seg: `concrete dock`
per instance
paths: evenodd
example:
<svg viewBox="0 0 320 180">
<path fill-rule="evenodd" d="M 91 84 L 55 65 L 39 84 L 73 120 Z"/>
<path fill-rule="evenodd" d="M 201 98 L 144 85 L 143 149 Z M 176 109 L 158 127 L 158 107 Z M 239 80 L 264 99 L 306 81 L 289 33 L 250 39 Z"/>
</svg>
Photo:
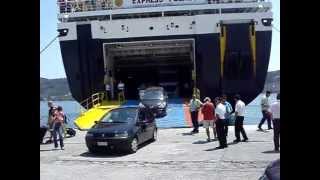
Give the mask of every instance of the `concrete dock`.
<svg viewBox="0 0 320 180">
<path fill-rule="evenodd" d="M 44 180 L 68 180 L 72 179 L 83 180 L 93 179 L 98 180 L 164 180 L 194 180 L 257 180 L 262 174 L 266 166 L 272 161 L 280 158 L 280 153 L 273 152 L 273 130 L 264 132 L 256 131 L 257 125 L 246 125 L 245 129 L 249 138 L 249 142 L 241 142 L 237 144 L 233 144 L 234 136 L 234 126 L 229 127 L 229 132 L 228 139 L 229 147 L 224 149 L 215 149 L 218 145 L 218 141 L 207 142 L 205 131 L 201 126 L 199 134 L 190 135 L 191 128 L 161 129 L 158 132 L 158 141 L 144 144 L 135 154 L 100 154 L 96 155 L 89 153 L 85 144 L 85 131 L 78 131 L 75 137 L 65 139 L 65 150 L 54 150 L 53 144 L 40 145 L 40 178 Z"/>
</svg>

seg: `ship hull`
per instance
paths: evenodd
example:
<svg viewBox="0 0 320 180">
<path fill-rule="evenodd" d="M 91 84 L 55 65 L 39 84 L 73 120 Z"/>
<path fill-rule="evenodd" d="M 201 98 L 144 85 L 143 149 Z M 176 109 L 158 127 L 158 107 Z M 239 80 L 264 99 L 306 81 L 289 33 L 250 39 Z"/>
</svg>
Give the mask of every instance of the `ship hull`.
<svg viewBox="0 0 320 180">
<path fill-rule="evenodd" d="M 271 46 L 272 31 L 256 31 L 255 37 L 256 39 L 256 54 L 255 75 L 253 72 L 251 65 L 247 72 L 240 76 L 232 74 L 232 69 L 228 70 L 229 65 L 226 61 L 221 67 L 221 50 L 220 33 L 185 35 L 177 35 L 134 38 L 108 39 L 91 39 L 91 25 L 77 25 L 77 40 L 60 41 L 60 46 L 64 65 L 71 93 L 75 100 L 80 102 L 89 97 L 94 93 L 104 91 L 104 76 L 105 76 L 103 43 L 122 42 L 147 41 L 179 39 L 194 39 L 195 47 L 196 79 L 197 88 L 199 88 L 202 100 L 206 96 L 214 98 L 224 93 L 231 97 L 236 94 L 240 94 L 244 102 L 247 104 L 257 97 L 263 90 L 268 68 Z M 183 69 L 189 69 L 186 71 L 181 70 L 179 81 L 183 81 L 183 76 L 191 81 L 191 67 L 185 67 L 179 66 Z M 228 40 L 235 46 L 232 48 L 242 47 L 243 41 L 237 38 Z M 183 92 L 180 96 L 190 96 L 190 93 Z M 132 94 L 127 90 L 127 94 L 129 98 L 134 98 Z M 250 47 L 245 51 L 250 53 Z M 152 74 L 145 74 L 145 76 L 152 76 Z M 143 78 L 143 75 L 139 75 L 138 78 Z M 126 83 L 130 85 L 129 78 Z M 182 89 L 183 83 L 179 83 Z M 136 70 L 131 68 L 131 72 Z M 224 72 L 221 74 L 222 68 Z M 226 51 L 227 56 L 229 51 Z M 132 86 L 131 91 L 134 89 Z"/>
</svg>

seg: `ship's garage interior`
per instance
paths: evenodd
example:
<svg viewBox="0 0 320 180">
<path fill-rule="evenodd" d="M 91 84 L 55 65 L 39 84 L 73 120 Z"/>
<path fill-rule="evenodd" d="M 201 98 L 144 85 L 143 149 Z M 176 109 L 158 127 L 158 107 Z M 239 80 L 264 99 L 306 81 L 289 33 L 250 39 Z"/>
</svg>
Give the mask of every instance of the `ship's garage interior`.
<svg viewBox="0 0 320 180">
<path fill-rule="evenodd" d="M 192 76 L 192 72 L 194 68 L 194 39 L 180 39 L 178 40 L 166 40 L 144 41 L 109 43 L 104 43 L 104 54 L 107 78 L 114 79 L 116 83 L 120 81 L 125 82 L 125 95 L 127 99 L 138 99 L 139 89 L 141 88 L 153 86 L 160 86 L 164 88 L 170 98 L 176 98 L 191 97 L 193 84 Z"/>
</svg>

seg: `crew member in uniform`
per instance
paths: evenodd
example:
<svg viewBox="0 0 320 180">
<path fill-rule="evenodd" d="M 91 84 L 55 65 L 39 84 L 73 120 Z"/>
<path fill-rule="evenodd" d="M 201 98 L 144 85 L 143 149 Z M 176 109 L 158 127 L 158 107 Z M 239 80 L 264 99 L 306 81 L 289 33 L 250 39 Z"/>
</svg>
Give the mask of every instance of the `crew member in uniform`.
<svg viewBox="0 0 320 180">
<path fill-rule="evenodd" d="M 118 97 L 120 102 L 123 102 L 125 98 L 124 93 L 125 84 L 121 81 L 120 81 L 118 85 L 118 89 L 119 93 L 118 91 Z"/>
</svg>

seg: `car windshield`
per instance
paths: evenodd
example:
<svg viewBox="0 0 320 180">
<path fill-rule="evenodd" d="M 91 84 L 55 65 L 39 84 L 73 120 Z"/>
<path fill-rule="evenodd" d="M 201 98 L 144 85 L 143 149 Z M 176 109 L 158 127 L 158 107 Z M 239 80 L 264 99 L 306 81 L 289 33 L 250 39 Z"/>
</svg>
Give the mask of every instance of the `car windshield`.
<svg viewBox="0 0 320 180">
<path fill-rule="evenodd" d="M 163 92 L 159 90 L 153 90 L 149 91 L 147 90 L 140 94 L 141 98 L 141 99 L 145 100 L 152 99 L 163 99 Z"/>
<path fill-rule="evenodd" d="M 108 113 L 100 122 L 103 123 L 127 123 L 133 121 L 136 117 L 137 113 L 137 109 L 135 108 L 129 108 L 127 109 L 119 109 L 113 110 L 109 112 Z"/>
</svg>

